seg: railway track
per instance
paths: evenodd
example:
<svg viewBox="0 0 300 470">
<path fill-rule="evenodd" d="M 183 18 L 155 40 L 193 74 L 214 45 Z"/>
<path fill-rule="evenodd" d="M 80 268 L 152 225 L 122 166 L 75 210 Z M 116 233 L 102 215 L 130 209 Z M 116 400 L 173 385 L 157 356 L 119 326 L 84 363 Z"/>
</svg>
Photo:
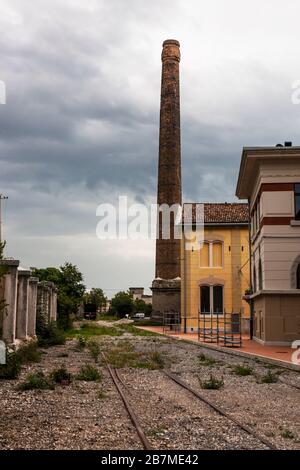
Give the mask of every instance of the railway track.
<svg viewBox="0 0 300 470">
<path fill-rule="evenodd" d="M 219 414 L 225 417 L 232 422 L 241 429 L 258 440 L 271 450 L 277 450 L 277 447 L 268 440 L 256 432 L 251 428 L 243 423 L 242 423 L 236 419 L 220 407 L 209 400 L 204 396 L 197 391 L 191 388 L 188 384 L 169 372 L 164 370 L 163 373 L 181 387 L 188 391 L 193 395 L 203 402 Z"/>
<path fill-rule="evenodd" d="M 102 356 L 104 360 L 105 365 L 118 392 L 123 402 L 130 419 L 135 428 L 139 438 L 145 450 L 152 450 L 152 447 L 143 430 L 141 426 L 138 418 L 128 400 L 120 385 L 127 389 L 127 388 L 114 367 L 110 366 L 104 353 L 102 351 Z"/>
<path fill-rule="evenodd" d="M 182 389 L 189 392 L 189 393 L 209 407 L 215 412 L 232 422 L 236 426 L 241 430 L 252 436 L 270 450 L 277 450 L 277 447 L 250 427 L 239 421 L 228 413 L 228 412 L 212 402 L 196 390 L 192 388 L 185 382 L 180 379 L 169 371 L 163 370 L 163 374 L 178 385 Z M 102 353 L 105 365 L 114 384 L 123 402 L 130 419 L 134 426 L 141 442 L 145 450 L 151 450 L 153 449 L 143 430 L 138 417 L 128 400 L 125 391 L 128 393 L 129 391 L 127 386 L 124 382 L 117 369 L 116 369 L 109 364 L 104 353 Z"/>
</svg>

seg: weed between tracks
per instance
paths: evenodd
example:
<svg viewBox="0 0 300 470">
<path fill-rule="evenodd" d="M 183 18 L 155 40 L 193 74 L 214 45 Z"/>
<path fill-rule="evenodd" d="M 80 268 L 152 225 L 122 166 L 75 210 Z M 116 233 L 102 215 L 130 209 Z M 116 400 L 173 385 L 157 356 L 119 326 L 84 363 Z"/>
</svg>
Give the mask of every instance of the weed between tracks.
<svg viewBox="0 0 300 470">
<path fill-rule="evenodd" d="M 117 368 L 131 367 L 134 368 L 142 368 L 152 370 L 162 369 L 164 365 L 164 361 L 162 355 L 158 351 L 141 353 L 135 351 L 133 345 L 128 342 L 120 341 L 115 348 L 113 348 L 106 352 L 106 357 L 108 362 L 113 366 Z"/>
<path fill-rule="evenodd" d="M 220 380 L 215 377 L 211 374 L 210 377 L 210 379 L 206 381 L 201 381 L 199 378 L 200 385 L 202 389 L 213 390 L 217 390 L 221 389 L 224 385 L 223 377 L 221 380 Z"/>
</svg>

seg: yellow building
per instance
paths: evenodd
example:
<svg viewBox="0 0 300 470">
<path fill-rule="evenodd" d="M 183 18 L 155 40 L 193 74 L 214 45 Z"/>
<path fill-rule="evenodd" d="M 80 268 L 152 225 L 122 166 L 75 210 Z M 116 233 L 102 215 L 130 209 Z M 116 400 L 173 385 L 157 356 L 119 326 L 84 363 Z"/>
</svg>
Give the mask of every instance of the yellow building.
<svg viewBox="0 0 300 470">
<path fill-rule="evenodd" d="M 227 203 L 220 204 L 206 203 L 202 205 L 192 204 L 185 205 L 184 212 L 193 212 L 189 219 L 191 223 L 184 223 L 185 236 L 182 240 L 181 247 L 181 323 L 183 332 L 196 332 L 198 328 L 198 318 L 202 318 L 206 313 L 212 313 L 214 318 L 221 317 L 223 313 L 241 313 L 243 318 L 250 318 L 249 304 L 242 299 L 250 284 L 249 236 L 248 223 L 249 217 L 248 204 L 236 203 L 231 204 Z M 196 215 L 197 211 L 200 206 L 205 223 L 198 223 Z"/>
</svg>

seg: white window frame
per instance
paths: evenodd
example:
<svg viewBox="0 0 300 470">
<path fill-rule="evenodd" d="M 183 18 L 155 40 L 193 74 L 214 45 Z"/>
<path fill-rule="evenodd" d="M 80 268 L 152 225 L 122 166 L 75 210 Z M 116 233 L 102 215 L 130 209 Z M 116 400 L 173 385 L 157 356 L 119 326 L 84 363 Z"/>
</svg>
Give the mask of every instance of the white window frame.
<svg viewBox="0 0 300 470">
<path fill-rule="evenodd" d="M 211 314 L 211 313 L 216 316 L 224 314 L 224 285 L 219 283 L 215 284 L 203 284 L 199 286 L 199 310 L 201 315 Z M 202 312 L 201 309 L 201 288 L 204 287 L 209 287 L 210 291 L 209 290 L 210 300 L 210 312 Z M 214 299 L 213 297 L 214 287 L 222 287 L 222 298 L 223 312 L 218 313 L 214 311 Z"/>
</svg>

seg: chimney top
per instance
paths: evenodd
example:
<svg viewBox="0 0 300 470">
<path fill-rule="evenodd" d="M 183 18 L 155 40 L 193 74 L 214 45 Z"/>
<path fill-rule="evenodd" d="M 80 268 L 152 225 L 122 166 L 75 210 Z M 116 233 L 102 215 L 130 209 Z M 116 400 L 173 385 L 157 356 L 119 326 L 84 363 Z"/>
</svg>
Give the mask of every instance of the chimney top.
<svg viewBox="0 0 300 470">
<path fill-rule="evenodd" d="M 163 41 L 162 60 L 163 62 L 167 60 L 175 61 L 180 62 L 180 45 L 179 41 L 171 39 L 170 39 Z"/>
<path fill-rule="evenodd" d="M 180 44 L 178 40 L 172 39 L 168 39 L 163 42 L 163 47 L 165 47 L 167 45 L 175 45 L 179 47 L 180 47 Z"/>
</svg>

